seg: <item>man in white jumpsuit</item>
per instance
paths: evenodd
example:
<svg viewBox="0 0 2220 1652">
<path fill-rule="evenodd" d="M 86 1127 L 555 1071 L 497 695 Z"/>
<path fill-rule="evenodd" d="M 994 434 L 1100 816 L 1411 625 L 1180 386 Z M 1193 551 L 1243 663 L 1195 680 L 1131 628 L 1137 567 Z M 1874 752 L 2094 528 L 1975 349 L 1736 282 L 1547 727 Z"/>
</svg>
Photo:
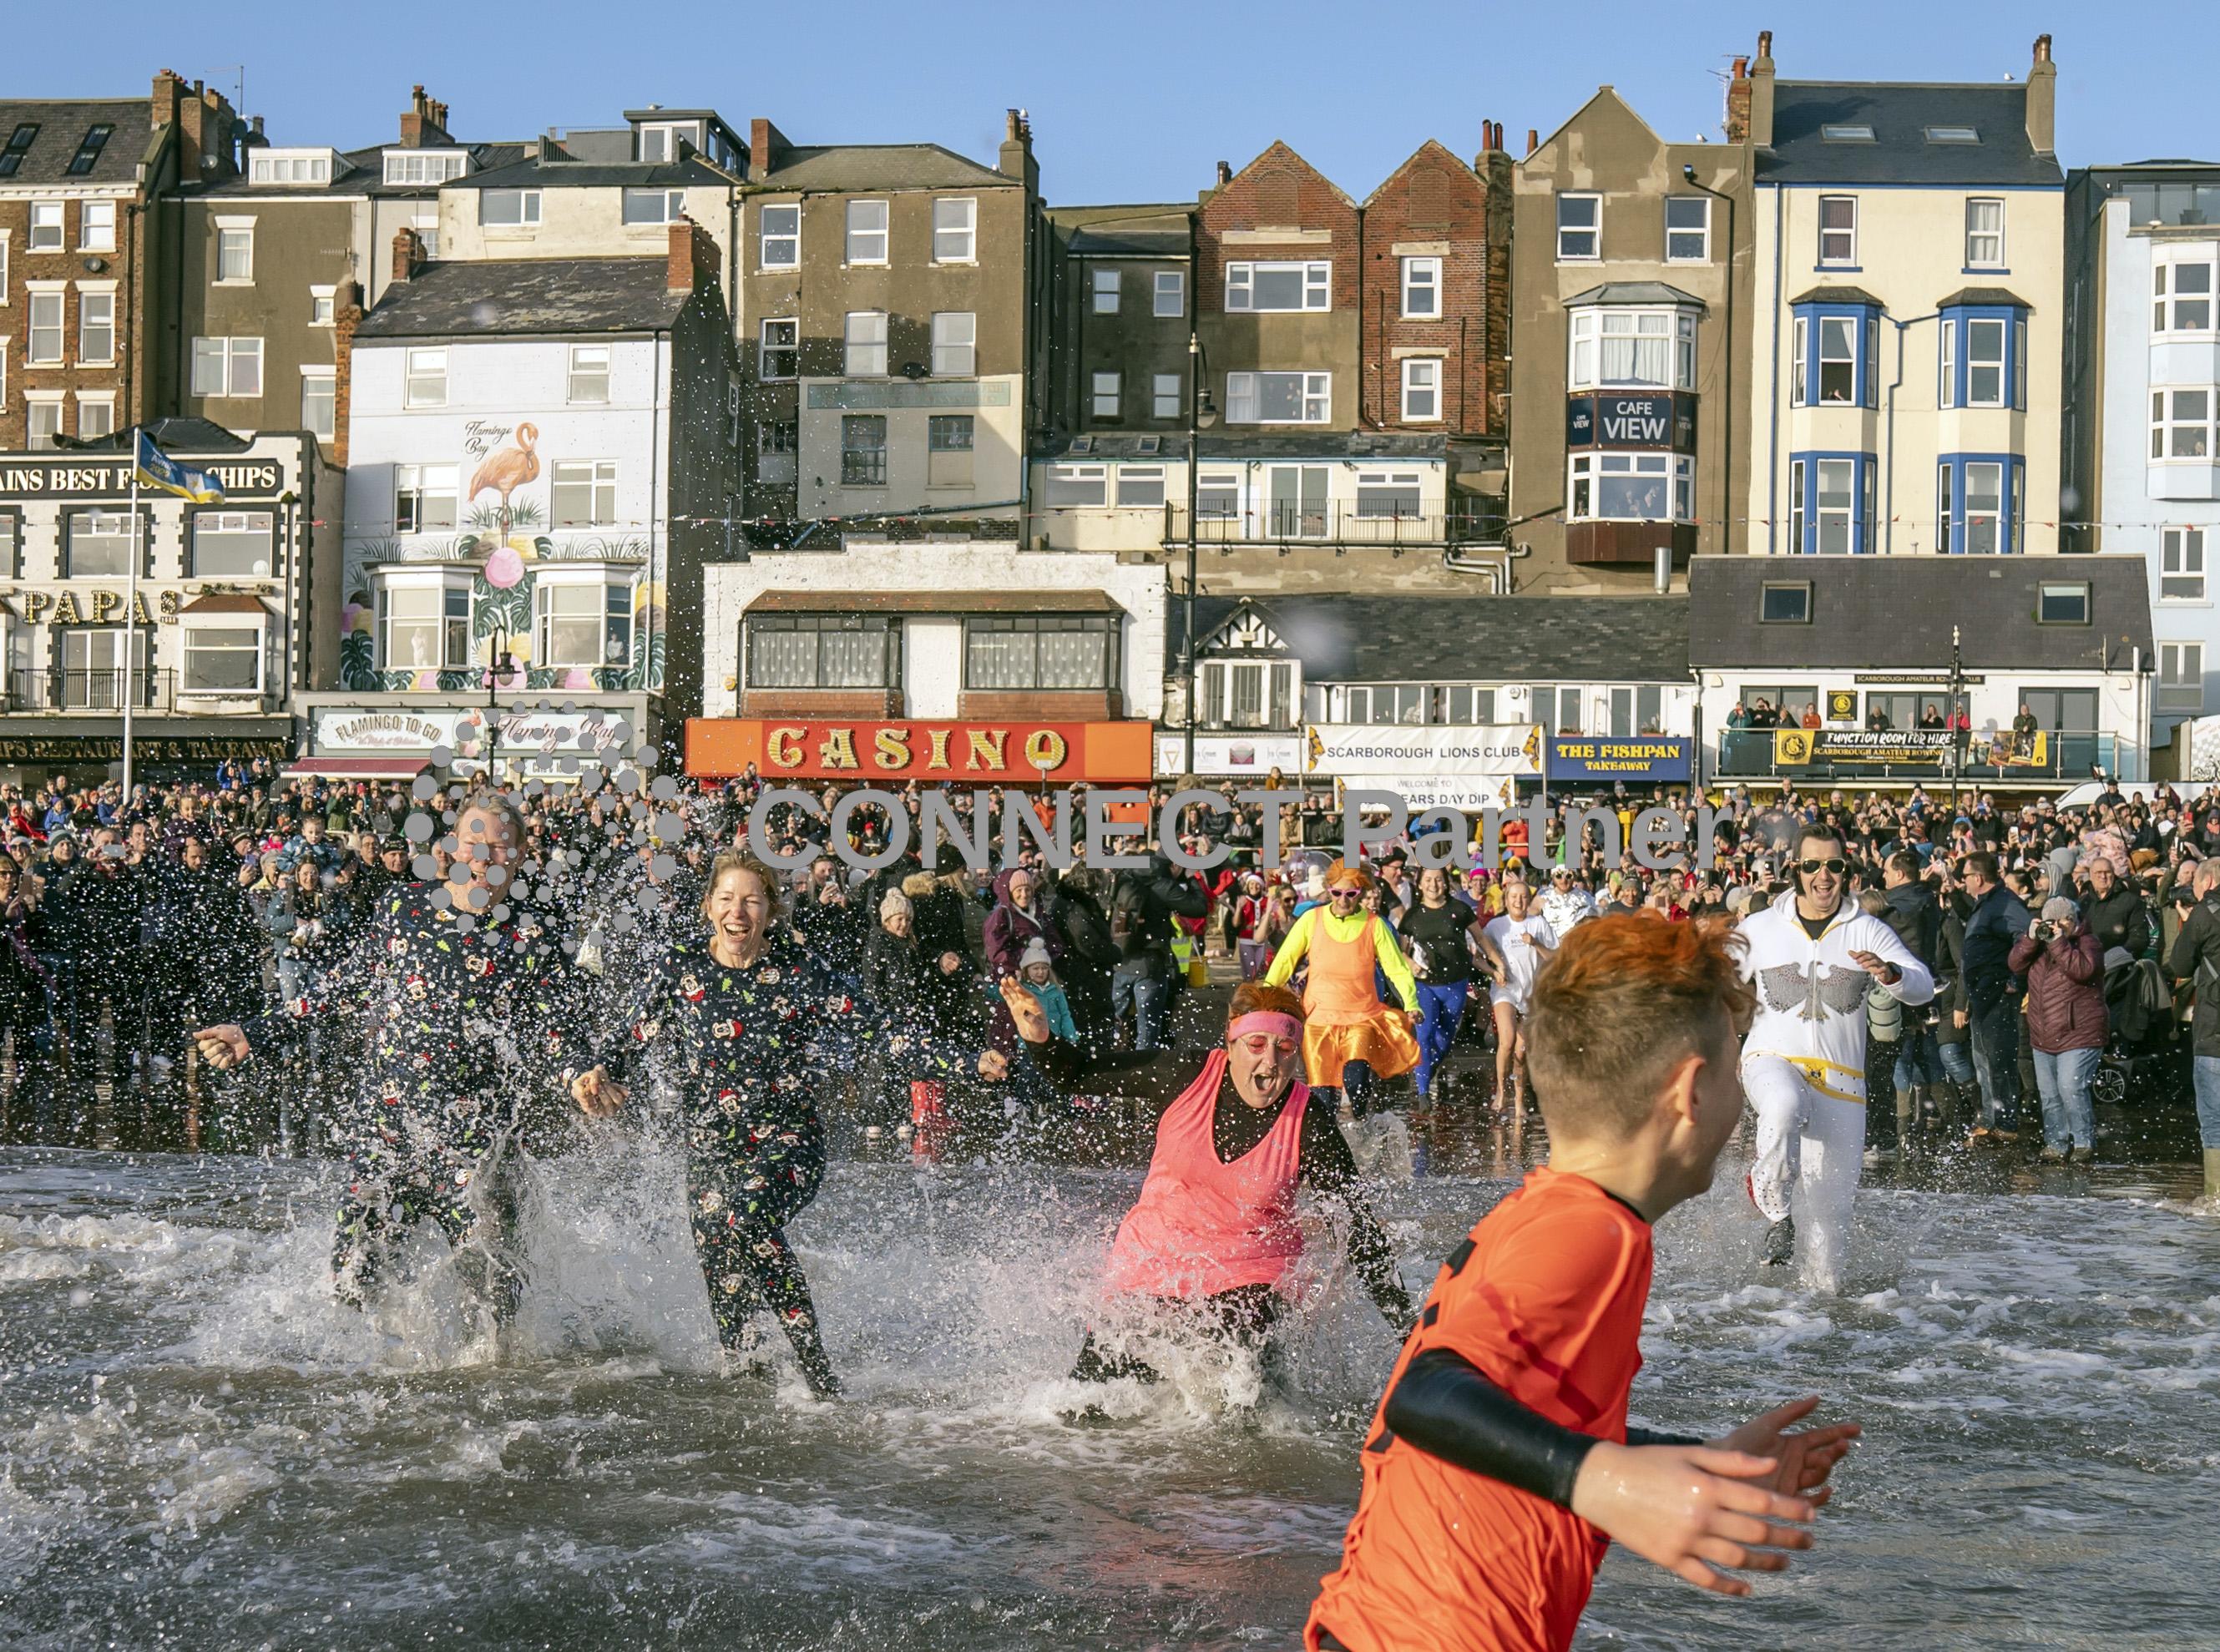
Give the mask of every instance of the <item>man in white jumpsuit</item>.
<svg viewBox="0 0 2220 1652">
<path fill-rule="evenodd" d="M 1741 1063 L 1744 1090 L 1756 1114 L 1755 1158 L 1747 1184 L 1754 1204 L 1770 1221 L 1764 1258 L 1768 1265 L 1786 1264 L 1795 1256 L 1799 1213 L 1807 1273 L 1822 1289 L 1838 1287 L 1864 1142 L 1868 991 L 1877 981 L 1907 1006 L 1926 1003 L 1934 996 L 1932 976 L 1885 922 L 1844 901 L 1849 870 L 1844 845 L 1824 826 L 1805 828 L 1789 867 L 1795 887 L 1739 926 L 1748 945 L 1743 969 L 1756 988 L 1757 1007 Z"/>
</svg>

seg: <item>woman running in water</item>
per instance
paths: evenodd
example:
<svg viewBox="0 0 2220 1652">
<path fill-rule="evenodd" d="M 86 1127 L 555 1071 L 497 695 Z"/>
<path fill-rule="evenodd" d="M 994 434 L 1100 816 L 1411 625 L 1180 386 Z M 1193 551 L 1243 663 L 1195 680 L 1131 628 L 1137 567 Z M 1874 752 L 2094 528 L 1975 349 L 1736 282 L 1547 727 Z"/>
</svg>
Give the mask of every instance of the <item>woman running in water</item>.
<svg viewBox="0 0 2220 1652">
<path fill-rule="evenodd" d="M 1340 1204 L 1348 1221 L 1350 1260 L 1381 1312 L 1400 1333 L 1412 1324 L 1412 1310 L 1386 1236 L 1357 1189 L 1357 1172 L 1331 1103 L 1302 1083 L 1303 1007 L 1296 994 L 1284 988 L 1245 982 L 1233 994 L 1224 1049 L 1212 1052 L 1196 1081 L 1163 1113 L 1141 1197 L 1122 1222 L 1109 1258 L 1107 1283 L 1118 1294 L 1168 1308 L 1194 1329 L 1253 1346 L 1263 1344 L 1286 1306 L 1285 1287 L 1305 1249 L 1294 1202 L 1303 1184 Z M 1152 1368 L 1132 1356 L 1103 1353 L 1090 1332 L 1072 1373 L 1078 1380 L 1156 1379 Z"/>
<path fill-rule="evenodd" d="M 1372 1080 L 1395 1077 L 1416 1066 L 1420 1053 L 1411 1024 L 1418 1006 L 1415 980 L 1386 920 L 1361 904 L 1374 879 L 1364 870 L 1336 861 L 1324 876 L 1326 904 L 1300 914 L 1263 978 L 1268 984 L 1284 987 L 1306 959 L 1308 969 L 1302 1001 L 1306 1019 L 1303 1027 L 1304 1054 L 1309 1082 L 1314 1088 L 1342 1088 L 1355 1111 L 1362 1113 Z M 1375 964 L 1399 1000 L 1399 1007 L 1383 1002 L 1375 984 Z"/>
<path fill-rule="evenodd" d="M 758 1306 L 770 1308 L 789 1339 L 812 1392 L 822 1399 L 839 1392 L 820 1335 L 807 1281 L 783 1230 L 815 1197 L 826 1170 L 826 1131 L 815 1107 L 819 1077 L 828 1067 L 851 1068 L 860 1043 L 878 1038 L 889 1063 L 914 1063 L 927 1053 L 944 1073 L 958 1065 L 945 1050 L 928 1050 L 915 1022 L 898 1032 L 839 986 L 825 965 L 804 951 L 779 913 L 775 873 L 751 857 L 726 852 L 714 862 L 702 913 L 709 928 L 706 939 L 675 941 L 663 963 L 639 987 L 623 1019 L 632 1050 L 665 1042 L 680 1080 L 693 1231 L 720 1341 L 728 1348 L 741 1346 L 745 1320 Z M 574 1098 L 589 1116 L 611 1116 L 625 1102 L 627 1061 L 615 1050 L 571 1083 Z M 988 1051 L 977 1061 L 982 1075 L 998 1080 L 1009 1070 L 1005 1057 Z"/>
<path fill-rule="evenodd" d="M 1531 999 L 1534 984 L 1547 953 L 1556 949 L 1556 933 L 1548 920 L 1531 909 L 1531 888 L 1521 880 L 1507 879 L 1503 884 L 1504 913 L 1487 923 L 1483 934 L 1506 964 L 1490 994 L 1496 1032 L 1496 1098 L 1499 1109 L 1523 1109 L 1526 1048 L 1523 1023 Z"/>
</svg>

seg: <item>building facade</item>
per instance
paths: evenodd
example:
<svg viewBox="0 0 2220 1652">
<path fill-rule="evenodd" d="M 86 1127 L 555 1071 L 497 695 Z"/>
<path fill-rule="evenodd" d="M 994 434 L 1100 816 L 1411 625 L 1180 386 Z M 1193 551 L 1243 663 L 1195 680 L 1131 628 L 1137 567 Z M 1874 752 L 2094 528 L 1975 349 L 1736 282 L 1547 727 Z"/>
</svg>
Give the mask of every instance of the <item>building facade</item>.
<svg viewBox="0 0 2220 1652">
<path fill-rule="evenodd" d="M 2048 35 L 2038 38 L 2026 80 L 1994 85 L 1777 81 L 1768 35 L 1749 70 L 1748 145 L 1756 154 L 1753 257 L 1757 276 L 1748 428 L 1755 454 L 1746 507 L 1751 549 L 1771 554 L 2008 554 L 2056 552 L 2065 291 L 2064 178 L 2054 151 L 2055 73 Z"/>
<path fill-rule="evenodd" d="M 2067 222 L 2072 228 L 2062 505 L 2067 548 L 2140 556 L 2148 566 L 2157 668 L 2151 738 L 2163 745 L 2175 722 L 2203 715 L 2220 680 L 2220 628 L 2205 560 L 2220 547 L 2220 164 L 2154 161 L 2076 171 L 2068 188 Z"/>
<path fill-rule="evenodd" d="M 664 257 L 424 262 L 411 230 L 398 233 L 388 292 L 365 315 L 343 309 L 351 433 L 338 677 L 309 700 L 319 714 L 463 712 L 486 704 L 489 672 L 501 702 L 556 692 L 575 714 L 608 713 L 650 740 L 698 702 L 702 560 L 722 552 L 739 487 L 739 425 L 731 388 L 737 368 L 710 238 L 686 221 L 666 227 Z"/>
<path fill-rule="evenodd" d="M 123 706 L 132 708 L 134 776 L 200 776 L 221 757 L 290 755 L 300 693 L 335 651 L 319 634 L 318 588 L 337 556 L 340 483 L 310 437 L 298 432 L 236 435 L 196 421 L 165 421 L 151 427 L 169 454 L 215 479 L 225 497 L 207 506 L 142 489 L 133 520 L 131 451 L 124 433 L 72 452 L 17 452 L 0 455 L 0 644 L 7 664 L 0 709 L 0 770 L 19 780 L 63 771 L 82 777 L 111 772 L 122 761 Z"/>
</svg>

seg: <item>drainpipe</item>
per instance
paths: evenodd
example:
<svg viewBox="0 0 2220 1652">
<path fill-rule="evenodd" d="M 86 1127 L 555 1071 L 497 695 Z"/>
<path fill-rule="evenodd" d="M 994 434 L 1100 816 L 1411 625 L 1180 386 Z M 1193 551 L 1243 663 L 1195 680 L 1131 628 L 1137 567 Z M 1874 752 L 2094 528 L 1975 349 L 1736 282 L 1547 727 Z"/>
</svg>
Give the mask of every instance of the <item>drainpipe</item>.
<svg viewBox="0 0 2220 1652">
<path fill-rule="evenodd" d="M 1768 554 L 1776 554 L 1778 519 L 1779 446 L 1780 414 L 1780 356 L 1785 190 L 1775 184 L 1774 253 L 1773 262 L 1773 287 L 1770 304 L 1772 332 L 1770 371 L 1767 546 Z"/>
<path fill-rule="evenodd" d="M 1893 433 L 1896 393 L 1902 383 L 1905 347 L 1905 334 L 1912 326 L 1938 319 L 1940 311 L 1901 321 L 1886 317 L 1896 329 L 1897 355 L 1895 375 L 1888 387 L 1888 398 L 1884 423 L 1884 453 L 1886 472 L 1886 483 L 1879 512 L 1881 516 L 1883 555 L 1893 554 Z"/>
</svg>

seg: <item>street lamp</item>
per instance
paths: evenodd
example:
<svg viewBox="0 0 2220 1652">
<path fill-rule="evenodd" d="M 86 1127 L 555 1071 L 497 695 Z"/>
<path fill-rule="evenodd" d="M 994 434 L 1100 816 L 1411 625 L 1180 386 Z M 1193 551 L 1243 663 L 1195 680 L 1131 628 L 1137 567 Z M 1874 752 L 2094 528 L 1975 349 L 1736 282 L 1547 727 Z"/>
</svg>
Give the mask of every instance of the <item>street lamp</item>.
<svg viewBox="0 0 2220 1652">
<path fill-rule="evenodd" d="M 1186 682 L 1183 774 L 1191 776 L 1194 774 L 1199 669 L 1195 656 L 1195 605 L 1198 580 L 1197 514 L 1200 432 L 1216 426 L 1219 415 L 1207 385 L 1207 361 L 1197 331 L 1191 328 L 1188 344 L 1190 393 L 1188 402 L 1186 556 L 1187 571 L 1182 658 Z"/>
<path fill-rule="evenodd" d="M 500 681 L 515 672 L 515 664 L 509 650 L 509 632 L 506 625 L 496 625 L 492 631 L 493 653 L 484 675 L 487 695 L 487 754 L 486 772 L 490 784 L 498 790 L 499 780 L 497 770 L 499 732 L 497 692 Z"/>
</svg>

